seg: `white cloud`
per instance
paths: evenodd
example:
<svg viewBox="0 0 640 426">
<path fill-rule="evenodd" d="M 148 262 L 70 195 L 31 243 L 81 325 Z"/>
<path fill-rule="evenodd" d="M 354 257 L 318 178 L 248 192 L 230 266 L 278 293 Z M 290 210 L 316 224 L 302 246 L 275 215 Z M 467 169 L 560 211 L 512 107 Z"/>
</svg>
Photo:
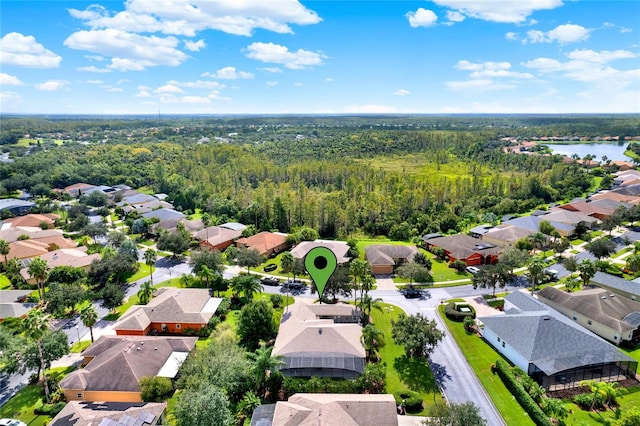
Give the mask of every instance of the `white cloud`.
<svg viewBox="0 0 640 426">
<path fill-rule="evenodd" d="M 123 90 L 122 88 L 114 87 L 109 87 L 105 89 L 109 92 L 123 92 Z"/>
<path fill-rule="evenodd" d="M 148 67 L 161 66 L 177 66 L 185 60 L 188 56 L 176 48 L 178 41 L 175 37 L 144 36 L 113 29 L 80 31 L 69 36 L 63 43 L 68 47 L 78 50 L 85 50 L 100 54 L 111 58 L 111 63 L 107 68 L 121 71 L 136 70 L 142 70 Z"/>
<path fill-rule="evenodd" d="M 295 82 L 293 85 L 296 87 L 302 87 L 304 84 L 300 82 Z"/>
<path fill-rule="evenodd" d="M 418 8 L 415 12 L 407 12 L 406 15 L 407 18 L 411 27 L 415 28 L 420 27 L 427 27 L 431 26 L 435 24 L 438 18 L 436 14 L 433 11 L 422 8 Z"/>
<path fill-rule="evenodd" d="M 5 112 L 14 112 L 10 108 L 15 105 L 22 102 L 22 98 L 19 93 L 14 92 L 0 91 L 0 111 Z"/>
<path fill-rule="evenodd" d="M 184 42 L 185 48 L 190 51 L 199 51 L 203 48 L 207 46 L 206 45 L 205 41 L 202 39 L 197 41 L 193 41 L 185 40 Z"/>
<path fill-rule="evenodd" d="M 286 68 L 299 70 L 310 66 L 321 65 L 325 56 L 321 53 L 300 49 L 296 51 L 291 51 L 285 46 L 271 43 L 254 42 L 246 48 L 248 52 L 247 57 L 264 62 L 283 64 Z"/>
<path fill-rule="evenodd" d="M 518 40 L 518 34 L 514 32 L 508 32 L 505 34 L 505 38 L 510 41 L 514 41 Z"/>
<path fill-rule="evenodd" d="M 213 73 L 206 72 L 200 75 L 204 77 L 209 77 L 221 79 L 228 79 L 232 80 L 237 79 L 251 79 L 255 76 L 251 73 L 242 71 L 238 71 L 235 67 L 229 67 L 225 67 L 220 69 Z"/>
<path fill-rule="evenodd" d="M 210 98 L 206 97 L 196 96 L 185 96 L 181 98 L 181 102 L 194 104 L 209 103 L 211 102 Z"/>
<path fill-rule="evenodd" d="M 34 36 L 26 36 L 20 33 L 14 32 L 7 34 L 0 39 L 0 64 L 10 65 L 33 68 L 55 68 L 59 67 L 62 58 L 38 43 Z"/>
<path fill-rule="evenodd" d="M 553 9 L 562 5 L 562 0 L 503 0 L 499 1 L 465 0 L 432 0 L 438 5 L 447 7 L 464 16 L 488 21 L 506 23 L 524 23 L 531 14 L 538 10 L 548 10 Z"/>
<path fill-rule="evenodd" d="M 327 82 L 333 82 L 334 80 L 333 78 L 329 77 L 328 77 L 324 80 Z"/>
<path fill-rule="evenodd" d="M 191 82 L 181 82 L 172 80 L 167 83 L 168 84 L 181 87 L 192 88 L 218 89 L 222 89 L 225 88 L 225 85 L 218 82 L 212 81 L 205 81 L 199 80 Z"/>
<path fill-rule="evenodd" d="M 93 5 L 84 10 L 69 9 L 70 15 L 85 22 L 92 29 L 111 28 L 129 32 L 155 32 L 192 37 L 198 32 L 211 29 L 237 35 L 250 36 L 256 28 L 281 33 L 294 33 L 289 24 L 306 25 L 320 23 L 321 19 L 316 12 L 308 9 L 296 0 L 265 1 L 261 0 L 212 0 L 130 0 L 125 3 L 125 10 L 117 13 L 111 13 L 102 6 Z"/>
<path fill-rule="evenodd" d="M 463 14 L 457 11 L 454 11 L 450 10 L 446 12 L 447 19 L 451 22 L 461 22 L 465 20 L 466 18 Z"/>
<path fill-rule="evenodd" d="M 461 60 L 456 63 L 455 68 L 461 70 L 477 71 L 486 70 L 507 70 L 511 68 L 511 64 L 508 62 L 491 62 L 477 63 L 473 63 L 467 60 Z"/>
<path fill-rule="evenodd" d="M 79 71 L 89 72 L 100 73 L 108 73 L 112 72 L 112 70 L 104 68 L 98 68 L 94 66 L 90 66 L 86 67 L 81 67 L 75 68 Z"/>
<path fill-rule="evenodd" d="M 460 60 L 453 67 L 463 71 L 470 71 L 467 80 L 459 81 L 448 81 L 445 83 L 447 87 L 453 90 L 465 90 L 472 89 L 476 91 L 483 91 L 503 89 L 512 89 L 516 87 L 515 81 L 525 79 L 534 79 L 535 77 L 531 74 L 511 70 L 511 64 L 508 62 L 484 62 L 476 63 L 466 60 Z M 508 83 L 496 81 L 500 79 L 509 79 Z"/>
<path fill-rule="evenodd" d="M 411 92 L 405 89 L 401 89 L 394 91 L 393 94 L 399 96 L 405 96 L 410 94 Z"/>
<path fill-rule="evenodd" d="M 84 55 L 84 58 L 90 60 L 99 61 L 103 61 L 105 58 L 99 55 Z"/>
<path fill-rule="evenodd" d="M 625 27 L 621 27 L 620 29 L 620 33 L 629 33 L 633 31 L 632 28 Z"/>
<path fill-rule="evenodd" d="M 19 86 L 24 84 L 16 77 L 15 76 L 4 73 L 0 73 L 0 86 Z"/>
<path fill-rule="evenodd" d="M 41 83 L 35 85 L 36 89 L 44 91 L 56 91 L 60 90 L 66 86 L 67 82 L 66 81 L 58 80 L 48 80 L 48 81 Z"/>
<path fill-rule="evenodd" d="M 512 84 L 497 83 L 490 79 L 470 79 L 472 80 L 458 81 L 447 81 L 445 84 L 451 89 L 457 91 L 470 90 L 472 89 L 476 91 L 503 90 L 516 88 L 516 86 Z"/>
<path fill-rule="evenodd" d="M 101 80 L 87 80 L 86 83 L 91 84 L 102 84 L 105 83 Z"/>
<path fill-rule="evenodd" d="M 536 30 L 527 31 L 527 38 L 523 40 L 523 42 L 536 43 L 546 43 L 557 42 L 561 44 L 573 43 L 574 42 L 583 41 L 589 38 L 590 30 L 579 25 L 571 24 L 566 24 L 558 26 L 554 29 L 547 32 Z"/>
<path fill-rule="evenodd" d="M 171 82 L 168 83 L 155 89 L 154 93 L 162 94 L 171 93 L 184 93 L 184 91 L 179 87 Z"/>
<path fill-rule="evenodd" d="M 268 87 L 272 87 L 278 85 L 278 82 L 276 81 L 267 81 L 266 84 Z"/>
<path fill-rule="evenodd" d="M 281 73 L 282 71 L 282 69 L 278 67 L 266 67 L 262 68 L 259 68 L 259 70 L 272 73 Z"/>
<path fill-rule="evenodd" d="M 599 86 L 604 86 L 624 88 L 635 85 L 640 77 L 640 68 L 621 70 L 612 67 L 609 63 L 617 60 L 632 59 L 638 56 L 632 52 L 623 50 L 609 51 L 596 51 L 588 49 L 580 49 L 567 53 L 568 61 L 562 62 L 554 59 L 541 57 L 524 63 L 526 67 L 536 70 L 540 73 L 554 75 L 560 78 L 566 78 Z"/>
</svg>

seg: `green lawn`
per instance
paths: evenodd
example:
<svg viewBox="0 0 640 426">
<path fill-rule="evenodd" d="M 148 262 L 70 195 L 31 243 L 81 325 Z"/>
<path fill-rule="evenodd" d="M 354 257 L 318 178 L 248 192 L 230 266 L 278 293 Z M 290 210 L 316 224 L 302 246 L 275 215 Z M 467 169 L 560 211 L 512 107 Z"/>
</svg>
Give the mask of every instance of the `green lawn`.
<svg viewBox="0 0 640 426">
<path fill-rule="evenodd" d="M 610 425 L 610 422 L 615 419 L 615 412 L 612 410 L 601 412 L 593 412 L 582 410 L 578 406 L 571 402 L 566 403 L 567 408 L 574 411 L 566 420 L 566 425 L 579 426 L 587 426 L 601 424 Z M 634 407 L 640 406 L 640 387 L 635 387 L 633 388 L 627 388 L 627 393 L 617 398 L 621 412 L 623 413 Z"/>
<path fill-rule="evenodd" d="M 0 290 L 9 289 L 11 289 L 12 288 L 10 280 L 4 274 L 0 274 Z"/>
<path fill-rule="evenodd" d="M 50 416 L 34 414 L 34 409 L 41 407 L 43 404 L 42 398 L 44 397 L 42 387 L 37 385 L 27 385 L 0 408 L 0 418 L 14 418 L 22 421 L 29 426 L 40 426 L 48 424 L 51 419 Z M 51 369 L 47 371 L 48 377 L 54 377 L 60 380 L 67 374 L 75 369 L 73 367 L 63 367 Z"/>
<path fill-rule="evenodd" d="M 70 352 L 75 353 L 79 353 L 83 351 L 91 345 L 91 341 L 89 340 L 83 340 L 85 341 L 75 342 L 70 348 Z"/>
<path fill-rule="evenodd" d="M 535 425 L 533 423 L 503 383 L 499 377 L 491 372 L 491 365 L 502 356 L 481 338 L 474 334 L 467 333 L 463 328 L 462 323 L 451 321 L 443 314 L 444 307 L 442 304 L 439 308 L 441 317 L 448 327 L 447 333 L 454 338 L 469 363 L 485 389 L 492 399 L 498 410 L 507 423 L 520 426 L 531 425 Z"/>
<path fill-rule="evenodd" d="M 139 262 L 139 268 L 137 272 L 126 281 L 129 283 L 134 282 L 138 280 L 146 277 L 150 275 L 150 273 L 149 266 L 144 263 Z M 155 271 L 155 266 L 151 266 L 152 270 Z"/>
<path fill-rule="evenodd" d="M 434 379 L 430 368 L 425 360 L 411 360 L 406 357 L 403 347 L 394 343 L 391 330 L 391 321 L 396 320 L 403 311 L 397 306 L 381 303 L 383 312 L 373 309 L 372 316 L 375 327 L 384 332 L 385 346 L 380 349 L 381 362 L 386 363 L 386 392 L 391 393 L 407 389 L 419 392 L 425 403 L 425 409 L 418 415 L 425 415 L 432 404 L 442 399 L 438 391 L 434 394 L 431 390 Z"/>
</svg>

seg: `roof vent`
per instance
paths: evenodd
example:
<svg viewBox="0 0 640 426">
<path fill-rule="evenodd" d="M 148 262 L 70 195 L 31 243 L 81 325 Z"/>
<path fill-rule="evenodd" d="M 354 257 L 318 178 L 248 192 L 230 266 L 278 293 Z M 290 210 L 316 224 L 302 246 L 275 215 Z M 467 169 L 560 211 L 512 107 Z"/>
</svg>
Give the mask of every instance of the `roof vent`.
<svg viewBox="0 0 640 426">
<path fill-rule="evenodd" d="M 602 297 L 601 295 L 601 299 L 604 299 L 602 300 L 606 299 L 606 297 L 604 294 Z"/>
<path fill-rule="evenodd" d="M 154 347 L 154 350 L 156 351 L 159 349 L 156 347 Z"/>
<path fill-rule="evenodd" d="M 138 346 L 137 348 L 136 346 L 136 350 L 139 351 L 142 349 Z"/>
<path fill-rule="evenodd" d="M 321 329 L 323 328 L 319 328 L 318 333 L 319 331 L 320 336 L 321 335 L 323 330 Z"/>
<path fill-rule="evenodd" d="M 613 298 L 615 295 L 616 294 L 610 294 L 609 297 Z"/>
<path fill-rule="evenodd" d="M 546 316 L 544 317 L 543 318 L 544 321 L 549 321 L 551 318 L 547 316 Z"/>
</svg>

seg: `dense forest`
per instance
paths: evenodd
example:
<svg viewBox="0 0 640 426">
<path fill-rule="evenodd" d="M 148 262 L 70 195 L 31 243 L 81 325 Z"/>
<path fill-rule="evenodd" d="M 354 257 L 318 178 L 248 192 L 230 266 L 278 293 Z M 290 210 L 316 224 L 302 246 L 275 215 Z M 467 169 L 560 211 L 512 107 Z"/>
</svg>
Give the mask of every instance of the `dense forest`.
<svg viewBox="0 0 640 426">
<path fill-rule="evenodd" d="M 1 144 L 12 160 L 0 164 L 0 194 L 7 196 L 23 189 L 38 195 L 79 182 L 108 185 L 125 184 L 156 193 L 166 193 L 175 207 L 186 212 L 207 211 L 215 223 L 232 220 L 255 225 L 257 229 L 288 231 L 305 225 L 317 229 L 324 238 L 345 238 L 355 235 L 387 235 L 404 240 L 427 232 L 461 232 L 476 223 L 495 220 L 504 214 L 517 214 L 584 195 L 594 189 L 594 176 L 604 176 L 613 169 L 585 168 L 580 162 L 568 161 L 557 155 L 519 155 L 504 152 L 505 138 L 574 137 L 640 136 L 640 116 L 615 116 L 488 116 L 240 117 L 2 117 Z"/>
</svg>

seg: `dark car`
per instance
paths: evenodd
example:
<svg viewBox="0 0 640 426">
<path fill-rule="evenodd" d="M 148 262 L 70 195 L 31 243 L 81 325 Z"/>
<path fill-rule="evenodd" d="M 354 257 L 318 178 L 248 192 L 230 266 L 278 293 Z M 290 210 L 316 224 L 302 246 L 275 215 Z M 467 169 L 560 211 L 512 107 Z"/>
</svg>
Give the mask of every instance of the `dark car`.
<svg viewBox="0 0 640 426">
<path fill-rule="evenodd" d="M 403 295 L 407 298 L 420 298 L 422 295 L 421 291 L 412 287 L 406 288 L 408 289 L 403 290 Z"/>
<path fill-rule="evenodd" d="M 279 286 L 280 284 L 280 282 L 277 278 L 273 277 L 264 277 L 260 279 L 260 283 L 263 285 L 274 286 Z"/>
</svg>

